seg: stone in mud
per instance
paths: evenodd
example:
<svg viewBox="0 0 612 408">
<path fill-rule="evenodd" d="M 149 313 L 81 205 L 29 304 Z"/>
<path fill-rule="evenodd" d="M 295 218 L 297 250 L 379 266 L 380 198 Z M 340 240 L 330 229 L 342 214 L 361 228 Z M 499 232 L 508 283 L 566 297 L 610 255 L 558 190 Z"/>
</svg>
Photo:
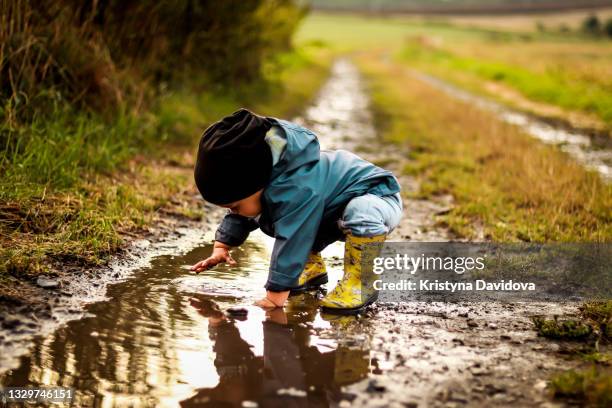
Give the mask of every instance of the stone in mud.
<svg viewBox="0 0 612 408">
<path fill-rule="evenodd" d="M 485 387 L 485 391 L 489 396 L 493 396 L 497 394 L 504 394 L 506 390 L 505 387 L 492 384 L 486 384 Z"/>
<path fill-rule="evenodd" d="M 380 383 L 375 379 L 371 379 L 373 380 L 370 380 L 366 389 L 367 392 L 372 393 L 380 393 L 386 391 L 386 386 Z"/>
<path fill-rule="evenodd" d="M 307 396 L 307 395 L 306 391 L 294 388 L 295 387 L 291 387 L 289 388 L 282 388 L 277 390 L 277 394 L 280 395 L 286 395 L 286 396 L 302 398 Z"/>
<path fill-rule="evenodd" d="M 23 323 L 18 319 L 12 318 L 4 321 L 2 325 L 3 328 L 11 330 L 15 329 Z"/>
<path fill-rule="evenodd" d="M 479 367 L 474 367 L 470 368 L 470 373 L 475 376 L 481 376 L 488 375 L 492 372 L 491 371 L 485 368 Z"/>
<path fill-rule="evenodd" d="M 37 285 L 43 288 L 48 289 L 59 287 L 59 281 L 55 279 L 48 278 L 43 276 L 39 276 L 37 280 Z"/>
<path fill-rule="evenodd" d="M 231 316 L 240 317 L 244 317 L 248 315 L 248 311 L 246 308 L 240 307 L 231 307 L 227 309 L 227 313 Z"/>
</svg>

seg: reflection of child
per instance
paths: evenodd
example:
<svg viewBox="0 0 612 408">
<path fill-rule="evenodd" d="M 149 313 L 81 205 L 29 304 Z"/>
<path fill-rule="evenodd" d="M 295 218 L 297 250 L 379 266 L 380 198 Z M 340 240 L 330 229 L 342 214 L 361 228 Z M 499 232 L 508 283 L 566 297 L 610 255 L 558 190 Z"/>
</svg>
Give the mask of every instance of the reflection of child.
<svg viewBox="0 0 612 408">
<path fill-rule="evenodd" d="M 194 175 L 197 186 L 204 200 L 229 209 L 216 232 L 213 254 L 191 267 L 197 273 L 224 261 L 232 266 L 236 264 L 229 253 L 229 248 L 243 244 L 250 232 L 258 228 L 275 239 L 266 287 L 268 295 L 256 303 L 263 308 L 282 307 L 290 293 L 313 289 L 328 281 L 320 251 L 333 242 L 340 240 L 345 241 L 345 261 L 343 277 L 334 290 L 321 300 L 321 306 L 326 311 L 344 313 L 357 312 L 375 300 L 375 293 L 362 294 L 361 273 L 361 250 L 364 244 L 384 241 L 387 234 L 399 224 L 403 212 L 399 184 L 393 174 L 345 150 L 320 150 L 318 139 L 313 132 L 297 124 L 276 118 L 259 116 L 242 108 L 210 126 L 204 133 L 200 141 Z"/>
<path fill-rule="evenodd" d="M 259 406 L 269 407 L 286 406 L 324 406 L 337 405 L 342 396 L 341 386 L 353 383 L 367 376 L 370 364 L 369 353 L 369 341 L 364 341 L 359 344 L 350 343 L 350 347 L 339 343 L 337 347 L 320 351 L 311 340 L 311 327 L 305 323 L 313 323 L 316 313 L 291 312 L 287 315 L 282 308 L 269 309 L 263 322 L 263 356 L 256 355 L 253 351 L 253 346 L 244 340 L 235 320 L 224 315 L 216 304 L 205 296 L 195 295 L 189 302 L 208 322 L 209 334 L 215 356 L 214 364 L 220 379 L 214 388 L 200 388 L 194 396 L 180 402 L 180 407 L 225 406 L 241 406 L 245 400 L 256 401 Z M 331 325 L 341 330 L 357 321 L 354 316 L 332 316 Z M 295 390 L 308 393 L 307 398 L 290 399 L 280 390 Z"/>
</svg>

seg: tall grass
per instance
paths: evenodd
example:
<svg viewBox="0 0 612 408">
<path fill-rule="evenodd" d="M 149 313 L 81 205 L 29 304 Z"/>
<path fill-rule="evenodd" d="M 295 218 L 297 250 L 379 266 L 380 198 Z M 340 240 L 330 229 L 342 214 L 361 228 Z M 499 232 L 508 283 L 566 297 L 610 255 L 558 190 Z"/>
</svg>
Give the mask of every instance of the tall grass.
<svg viewBox="0 0 612 408">
<path fill-rule="evenodd" d="M 265 89 L 264 66 L 278 54 L 289 50 L 291 34 L 305 11 L 287 0 L 200 2 L 189 0 L 162 1 L 152 4 L 131 0 L 124 1 L 114 0 L 87 2 L 72 0 L 50 1 L 0 0 L 0 166 L 4 180 L 0 189 L 0 201 L 19 195 L 20 186 L 28 183 L 64 189 L 75 183 L 83 171 L 110 172 L 129 156 L 155 143 L 171 142 L 170 138 L 182 138 L 178 132 L 168 132 L 169 115 L 156 117 L 163 96 L 188 83 L 195 91 L 209 95 L 225 93 L 240 100 L 238 89 Z"/>
<path fill-rule="evenodd" d="M 36 2 L 24 0 L 2 0 L 0 7 L 0 95 L 4 116 L 11 124 L 29 108 L 39 111 L 44 107 L 31 103 L 37 98 L 60 97 L 73 104 L 83 104 L 99 109 L 112 107 L 129 99 L 131 107 L 141 104 L 148 86 L 192 76 L 204 76 L 223 85 L 235 85 L 260 78 L 261 68 L 266 59 L 278 52 L 289 50 L 292 33 L 305 11 L 289 0 L 270 0 L 207 2 L 188 0 L 166 0 L 150 3 L 133 0 L 113 0 L 86 2 L 75 0 L 43 0 Z"/>
</svg>

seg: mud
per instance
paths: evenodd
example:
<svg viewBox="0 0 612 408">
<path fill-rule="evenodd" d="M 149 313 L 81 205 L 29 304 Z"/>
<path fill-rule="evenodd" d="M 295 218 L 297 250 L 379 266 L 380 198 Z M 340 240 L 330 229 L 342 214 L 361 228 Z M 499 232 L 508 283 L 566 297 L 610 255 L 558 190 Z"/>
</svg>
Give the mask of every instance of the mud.
<svg viewBox="0 0 612 408">
<path fill-rule="evenodd" d="M 135 241 L 130 253 L 108 266 L 80 279 L 72 275 L 60 276 L 57 288 L 45 289 L 48 302 L 43 314 L 19 311 L 19 306 L 3 306 L 0 340 L 0 383 L 4 386 L 64 385 L 77 390 L 72 406 L 241 406 L 245 407 L 264 406 L 551 406 L 544 387 L 552 372 L 570 365 L 559 356 L 559 345 L 536 337 L 530 315 L 572 313 L 574 305 L 477 303 L 471 304 L 439 304 L 431 303 L 377 304 L 360 317 L 341 317 L 319 313 L 316 304 L 321 291 L 290 298 L 287 308 L 266 313 L 250 304 L 262 294 L 273 240 L 256 230 L 244 245 L 232 251 L 238 267 L 220 266 L 195 276 L 187 267 L 210 254 L 214 230 L 223 213 L 207 207 L 208 219 L 198 225 L 177 225 L 176 234 L 163 239 Z M 323 148 L 347 148 L 400 174 L 407 153 L 395 145 L 386 145 L 377 138 L 359 74 L 348 60 L 335 63 L 329 81 L 321 90 L 318 98 L 302 117 L 294 119 L 318 132 Z M 435 215 L 449 210 L 453 201 L 446 196 L 438 201 L 406 200 L 403 223 L 390 235 L 390 240 L 441 241 L 452 239 L 448 231 L 435 227 Z M 335 243 L 322 251 L 330 276 L 329 290 L 342 274 L 343 243 Z M 403 193 L 419 188 L 415 180 L 401 176 Z"/>
</svg>

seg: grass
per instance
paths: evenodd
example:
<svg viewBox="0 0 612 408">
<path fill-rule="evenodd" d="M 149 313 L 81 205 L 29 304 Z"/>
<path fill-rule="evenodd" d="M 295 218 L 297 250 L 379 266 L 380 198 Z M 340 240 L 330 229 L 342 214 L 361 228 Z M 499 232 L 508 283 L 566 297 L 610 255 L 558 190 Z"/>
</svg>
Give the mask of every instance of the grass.
<svg viewBox="0 0 612 408">
<path fill-rule="evenodd" d="M 588 337 L 592 334 L 592 330 L 590 326 L 581 323 L 574 320 L 559 321 L 557 318 L 551 320 L 538 317 L 534 317 L 533 320 L 534 324 L 539 335 L 549 338 L 558 339 L 580 339 Z"/>
<path fill-rule="evenodd" d="M 605 407 L 609 407 L 612 403 L 612 370 L 608 367 L 601 368 L 593 366 L 592 368 L 581 370 L 571 370 L 555 375 L 551 380 L 549 388 L 553 397 L 573 401 L 580 404 L 586 404 L 590 406 Z"/>
<path fill-rule="evenodd" d="M 485 238 L 500 241 L 600 241 L 609 241 L 612 237 L 612 187 L 603 183 L 596 174 L 586 171 L 555 148 L 541 144 L 511 125 L 500 122 L 494 115 L 453 99 L 417 80 L 404 69 L 391 61 L 385 62 L 374 54 L 364 54 L 358 60 L 368 79 L 377 125 L 383 138 L 405 147 L 411 160 L 404 171 L 420 180 L 420 189 L 412 198 L 428 198 L 450 193 L 455 199 L 455 206 L 449 213 L 440 217 L 440 223 L 449 227 L 456 235 L 473 239 L 478 236 L 477 225 L 483 227 Z"/>
<path fill-rule="evenodd" d="M 585 49 L 578 52 L 577 45 L 539 43 L 535 45 L 513 41 L 512 46 L 521 49 L 520 55 L 507 44 L 484 39 L 467 45 L 446 44 L 432 46 L 432 42 L 420 39 L 407 42 L 400 56 L 401 61 L 409 65 L 447 79 L 476 91 L 494 96 L 486 87 L 492 82 L 501 84 L 515 90 L 528 99 L 553 105 L 572 111 L 578 111 L 595 116 L 603 122 L 608 128 L 612 127 L 612 83 L 606 74 L 612 67 L 612 54 L 603 47 L 589 47 L 588 42 Z"/>
<path fill-rule="evenodd" d="M 612 339 L 612 300 L 605 301 L 592 301 L 584 303 L 579 309 L 579 319 L 559 319 L 555 315 L 555 319 L 546 319 L 540 316 L 533 317 L 533 321 L 539 335 L 544 337 L 556 339 L 567 339 L 571 340 L 580 339 L 591 339 L 596 349 L 600 343 L 609 343 Z"/>
<path fill-rule="evenodd" d="M 266 66 L 266 80 L 238 90 L 212 90 L 194 80 L 184 87 L 167 90 L 152 105 L 153 109 L 137 114 L 128 110 L 111 120 L 90 112 L 71 110 L 66 104 L 57 103 L 53 115 L 35 118 L 29 125 L 5 130 L 2 134 L 17 140 L 0 155 L 0 165 L 3 175 L 0 185 L 0 292 L 10 289 L 10 279 L 35 279 L 39 274 L 51 272 L 65 263 L 92 265 L 103 263 L 124 244 L 125 238 L 138 233 L 168 212 L 191 218 L 200 218 L 198 201 L 193 198 L 197 193 L 192 182 L 193 155 L 201 132 L 211 122 L 243 106 L 269 116 L 289 117 L 300 111 L 312 98 L 326 76 L 330 62 L 330 52 L 324 48 L 303 46 Z"/>
<path fill-rule="evenodd" d="M 586 302 L 580 307 L 578 319 L 547 319 L 540 317 L 534 317 L 534 323 L 539 335 L 549 338 L 559 340 L 579 341 L 587 344 L 577 355 L 585 361 L 587 368 L 569 370 L 556 374 L 550 381 L 549 388 L 553 397 L 593 406 L 610 406 L 612 402 L 612 370 L 610 366 L 612 355 L 608 350 L 612 337 L 612 300 Z"/>
<path fill-rule="evenodd" d="M 295 38 L 302 43 L 324 43 L 332 49 L 353 54 L 368 77 L 376 123 L 382 138 L 405 148 L 410 161 L 403 172 L 418 179 L 420 186 L 412 198 L 429 198 L 448 193 L 454 197 L 455 205 L 451 212 L 439 218 L 440 224 L 447 226 L 458 236 L 472 239 L 481 238 L 503 241 L 571 242 L 590 241 L 606 242 L 612 240 L 612 187 L 603 183 L 596 174 L 584 169 L 557 149 L 534 140 L 512 125 L 501 123 L 494 115 L 451 98 L 412 77 L 407 68 L 435 68 L 461 79 L 461 83 L 477 91 L 486 75 L 494 79 L 503 72 L 509 88 L 522 84 L 533 87 L 533 97 L 545 88 L 550 90 L 550 103 L 560 103 L 562 97 L 576 109 L 597 112 L 603 117 L 608 115 L 610 87 L 609 76 L 610 60 L 609 41 L 601 41 L 574 34 L 544 33 L 520 33 L 488 28 L 465 28 L 446 23 L 424 21 L 394 16 L 384 17 L 314 14 L 305 20 Z M 405 59 L 410 51 L 420 54 L 418 58 Z M 465 66 L 453 67 L 451 61 Z"/>
</svg>

